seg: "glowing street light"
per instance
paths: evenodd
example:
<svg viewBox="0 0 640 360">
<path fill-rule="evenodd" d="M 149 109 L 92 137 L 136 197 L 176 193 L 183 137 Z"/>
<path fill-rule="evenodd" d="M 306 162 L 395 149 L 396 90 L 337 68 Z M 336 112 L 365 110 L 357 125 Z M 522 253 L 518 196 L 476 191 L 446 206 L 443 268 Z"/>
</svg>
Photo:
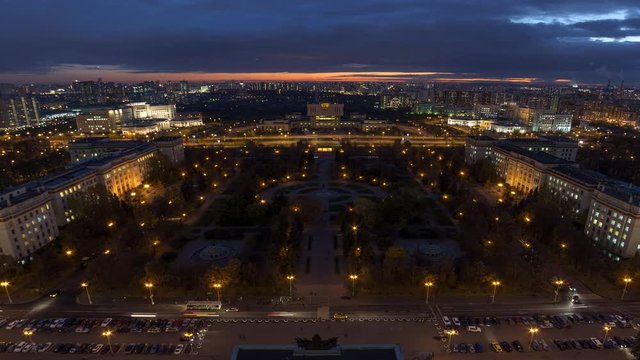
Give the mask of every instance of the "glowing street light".
<svg viewBox="0 0 640 360">
<path fill-rule="evenodd" d="M 622 290 L 621 300 L 623 300 L 627 290 L 628 284 L 632 282 L 632 278 L 628 277 L 630 276 L 625 276 L 623 279 L 624 285 L 623 292 Z"/>
<path fill-rule="evenodd" d="M 289 296 L 291 300 L 292 298 L 292 282 L 295 278 L 294 275 L 289 275 L 285 278 L 289 281 Z"/>
<path fill-rule="evenodd" d="M 154 300 L 154 296 L 152 290 L 152 289 L 154 285 L 152 282 L 147 282 L 143 285 L 148 289 L 149 293 L 149 295 L 152 306 L 153 305 L 155 304 Z"/>
<path fill-rule="evenodd" d="M 428 281 L 424 284 L 427 290 L 426 291 L 426 300 L 425 302 L 428 306 L 429 302 L 429 296 L 430 288 L 435 284 L 431 281 Z"/>
<path fill-rule="evenodd" d="M 494 303 L 497 289 L 497 287 L 501 285 L 500 281 L 495 280 L 491 282 L 491 284 L 493 287 L 492 299 L 491 302 Z"/>
<path fill-rule="evenodd" d="M 92 301 L 91 296 L 89 290 L 89 284 L 86 282 L 82 282 L 80 286 L 86 290 L 86 292 L 89 304 L 92 304 Z"/>
<path fill-rule="evenodd" d="M 218 302 L 221 303 L 220 289 L 222 286 L 222 284 L 220 283 L 215 283 L 212 285 L 216 290 L 217 294 Z"/>
<path fill-rule="evenodd" d="M 4 287 L 5 289 L 6 294 L 9 302 L 11 304 L 13 303 L 11 298 L 10 293 L 8 289 L 8 286 L 11 284 L 7 281 L 2 281 L 1 283 L 0 281 L 0 286 Z"/>
<path fill-rule="evenodd" d="M 350 274 L 352 275 L 349 275 L 349 279 L 353 280 L 352 281 L 352 297 L 355 297 L 355 283 L 358 278 L 358 275 L 354 274 Z"/>
<path fill-rule="evenodd" d="M 539 332 L 539 329 L 534 327 L 530 328 L 528 330 L 531 335 L 529 346 L 529 350 L 533 349 L 532 348 L 532 345 L 534 337 L 535 334 Z"/>
<path fill-rule="evenodd" d="M 559 293 L 559 291 L 561 286 L 564 285 L 564 280 L 560 279 L 558 279 L 554 281 L 554 285 L 556 285 L 554 300 L 554 304 L 555 302 L 556 304 Z"/>
<path fill-rule="evenodd" d="M 602 343 L 604 344 L 606 342 L 608 333 L 611 329 L 612 328 L 606 325 L 603 328 L 603 330 L 605 333 Z"/>
<path fill-rule="evenodd" d="M 109 330 L 105 330 L 107 331 L 102 332 L 102 336 L 106 337 L 108 343 L 109 349 L 111 356 L 113 356 L 114 355 L 113 350 L 111 343 L 110 338 L 112 334 L 113 333 Z"/>
<path fill-rule="evenodd" d="M 453 329 L 448 329 L 450 330 L 446 330 L 445 333 L 446 334 L 448 335 L 448 339 L 447 348 L 451 348 L 450 347 L 452 336 L 457 335 L 458 335 L 458 333 L 457 331 Z"/>
<path fill-rule="evenodd" d="M 33 341 L 32 337 L 34 333 L 34 331 L 32 330 L 27 330 L 27 329 L 23 331 L 23 335 L 25 335 L 28 339 L 30 343 L 33 343 Z"/>
</svg>

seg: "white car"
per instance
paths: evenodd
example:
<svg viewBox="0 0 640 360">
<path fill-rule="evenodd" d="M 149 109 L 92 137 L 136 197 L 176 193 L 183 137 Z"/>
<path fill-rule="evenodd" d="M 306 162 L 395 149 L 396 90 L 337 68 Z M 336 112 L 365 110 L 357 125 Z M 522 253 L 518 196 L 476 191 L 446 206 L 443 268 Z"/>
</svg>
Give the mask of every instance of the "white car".
<svg viewBox="0 0 640 360">
<path fill-rule="evenodd" d="M 111 323 L 112 319 L 113 318 L 106 318 L 101 324 L 100 326 L 102 327 L 106 327 Z"/>
<path fill-rule="evenodd" d="M 450 320 L 447 316 L 443 316 L 442 319 L 445 326 L 446 327 L 451 327 L 452 324 Z"/>
<path fill-rule="evenodd" d="M 236 307 L 230 307 L 232 308 L 228 308 L 227 307 L 226 312 L 237 312 L 240 310 Z"/>
<path fill-rule="evenodd" d="M 175 355 L 179 355 L 183 352 L 184 346 L 183 344 L 178 344 L 175 349 L 174 352 Z"/>
<path fill-rule="evenodd" d="M 456 317 L 454 317 L 451 319 L 454 325 L 454 326 L 458 327 L 462 325 L 461 324 L 458 318 Z"/>
<path fill-rule="evenodd" d="M 611 321 L 607 322 L 606 321 L 605 325 L 611 328 L 613 328 L 617 326 L 615 322 Z"/>
<path fill-rule="evenodd" d="M 589 339 L 597 348 L 602 348 L 603 346 L 602 342 L 598 339 L 594 337 L 593 337 Z"/>
<path fill-rule="evenodd" d="M 476 326 L 468 326 L 467 329 L 467 331 L 471 332 L 475 332 L 479 333 L 483 331 L 482 330 L 480 327 Z"/>
</svg>

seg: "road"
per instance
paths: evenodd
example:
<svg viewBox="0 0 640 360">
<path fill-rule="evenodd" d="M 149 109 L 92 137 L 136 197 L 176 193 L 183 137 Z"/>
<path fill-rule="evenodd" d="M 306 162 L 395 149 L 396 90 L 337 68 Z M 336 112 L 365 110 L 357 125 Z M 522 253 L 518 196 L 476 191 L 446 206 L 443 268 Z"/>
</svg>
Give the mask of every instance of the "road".
<svg viewBox="0 0 640 360">
<path fill-rule="evenodd" d="M 420 146 L 446 146 L 463 145 L 465 138 L 449 136 L 450 137 L 424 136 L 417 135 L 407 136 L 379 135 L 359 135 L 337 134 L 326 135 L 324 134 L 316 135 L 272 135 L 250 136 L 219 136 L 208 138 L 188 138 L 185 145 L 195 147 L 208 147 L 212 146 L 229 147 L 243 147 L 248 141 L 267 146 L 288 146 L 296 143 L 301 140 L 308 142 L 313 146 L 319 147 L 326 146 L 339 146 L 342 141 L 349 141 L 355 144 L 361 144 L 388 145 L 392 144 L 396 141 L 410 141 L 413 145 Z"/>
</svg>

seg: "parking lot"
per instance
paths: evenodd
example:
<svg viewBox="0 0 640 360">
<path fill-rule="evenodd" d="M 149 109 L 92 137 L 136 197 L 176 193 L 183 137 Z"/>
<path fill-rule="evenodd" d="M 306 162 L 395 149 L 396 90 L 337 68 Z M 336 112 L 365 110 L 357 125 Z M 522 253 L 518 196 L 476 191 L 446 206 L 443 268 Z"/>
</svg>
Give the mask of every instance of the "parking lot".
<svg viewBox="0 0 640 360">
<path fill-rule="evenodd" d="M 140 318 L 88 319 L 3 319 L 0 334 L 0 351 L 5 358 L 31 358 L 30 354 L 45 358 L 61 358 L 66 357 L 95 358 L 110 357 L 109 340 L 115 355 L 136 358 L 171 354 L 212 359 L 228 359 L 236 344 L 291 344 L 296 337 L 310 337 L 317 333 L 324 338 L 336 336 L 341 344 L 384 343 L 400 344 L 407 359 L 423 359 L 432 351 L 437 357 L 454 358 L 462 357 L 495 358 L 496 354 L 490 344 L 494 342 L 508 342 L 512 348 L 510 353 L 503 347 L 500 356 L 548 359 L 561 359 L 570 356 L 615 359 L 629 358 L 625 342 L 635 340 L 634 320 L 601 314 L 581 314 L 582 318 L 565 315 L 557 319 L 549 316 L 475 317 L 445 315 L 455 333 L 451 335 L 451 346 L 447 347 L 449 341 L 442 317 L 370 317 L 352 314 L 340 314 L 339 318 L 328 321 L 296 318 L 209 318 L 169 319 Z M 603 340 L 605 323 L 610 327 L 606 337 L 616 345 L 591 348 L 586 341 L 592 338 Z M 539 329 L 533 339 L 537 345 L 529 348 L 531 328 Z M 522 345 L 522 353 L 513 348 L 514 340 Z M 481 347 L 482 353 L 477 352 L 476 343 Z M 569 349 L 561 350 L 565 344 Z M 104 336 L 110 330 L 110 337 Z"/>
<path fill-rule="evenodd" d="M 495 317 L 452 316 L 444 315 L 439 318 L 433 319 L 441 341 L 441 351 L 455 357 L 464 355 L 475 356 L 479 353 L 500 354 L 517 353 L 532 353 L 531 356 L 543 358 L 560 358 L 585 354 L 597 353 L 608 358 L 624 358 L 628 356 L 628 349 L 638 340 L 635 338 L 637 325 L 634 319 L 614 314 L 582 313 L 575 314 Z"/>
</svg>

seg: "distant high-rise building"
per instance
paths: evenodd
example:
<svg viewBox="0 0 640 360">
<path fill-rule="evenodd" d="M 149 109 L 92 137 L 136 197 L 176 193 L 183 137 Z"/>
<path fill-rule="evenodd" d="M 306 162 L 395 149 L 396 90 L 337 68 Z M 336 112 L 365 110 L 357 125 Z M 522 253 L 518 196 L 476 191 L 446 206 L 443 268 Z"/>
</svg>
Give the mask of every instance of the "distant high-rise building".
<svg viewBox="0 0 640 360">
<path fill-rule="evenodd" d="M 11 129 L 34 126 L 40 124 L 40 118 L 38 104 L 34 98 L 18 97 L 2 101 L 0 99 L 0 128 Z"/>
</svg>

